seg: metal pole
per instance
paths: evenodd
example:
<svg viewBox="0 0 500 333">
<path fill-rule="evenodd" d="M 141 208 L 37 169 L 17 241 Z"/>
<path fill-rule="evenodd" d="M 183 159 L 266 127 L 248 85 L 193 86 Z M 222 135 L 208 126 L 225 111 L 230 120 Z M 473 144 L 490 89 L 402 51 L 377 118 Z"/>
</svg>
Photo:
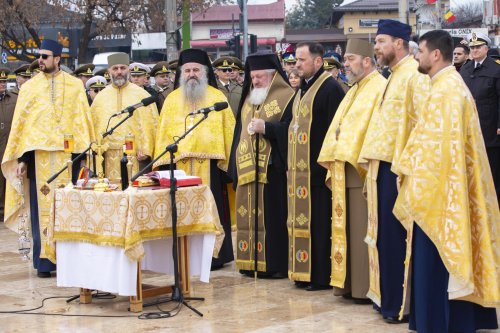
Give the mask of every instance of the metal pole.
<svg viewBox="0 0 500 333">
<path fill-rule="evenodd" d="M 166 32 L 166 42 L 167 58 L 169 62 L 178 58 L 178 54 L 176 36 L 177 23 L 176 6 L 176 0 L 165 0 L 165 6 L 166 12 L 165 10 Z"/>
<path fill-rule="evenodd" d="M 436 25 L 436 29 L 441 29 L 442 27 L 442 17 L 441 4 L 441 0 L 437 0 L 436 3 L 436 8 L 437 18 Z"/>
<path fill-rule="evenodd" d="M 182 48 L 184 50 L 190 48 L 191 30 L 191 21 L 190 8 L 190 4 L 189 0 L 183 0 L 182 11 L 182 41 L 183 39 Z"/>
<path fill-rule="evenodd" d="M 402 24 L 403 23 L 409 24 L 408 19 L 407 13 L 408 11 L 408 0 L 399 0 L 398 3 L 398 12 L 399 20 Z"/>
<path fill-rule="evenodd" d="M 247 4 L 247 0 L 242 0 L 242 7 L 243 27 L 243 32 L 242 30 L 243 36 L 243 51 L 242 58 L 243 62 L 245 61 L 247 56 L 248 56 L 248 15 Z"/>
</svg>

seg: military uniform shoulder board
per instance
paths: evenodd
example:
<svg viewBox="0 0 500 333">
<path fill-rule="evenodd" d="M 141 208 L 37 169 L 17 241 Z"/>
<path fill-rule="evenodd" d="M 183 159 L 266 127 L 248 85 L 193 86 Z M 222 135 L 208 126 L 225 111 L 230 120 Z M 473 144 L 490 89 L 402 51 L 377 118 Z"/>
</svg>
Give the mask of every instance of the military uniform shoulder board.
<svg viewBox="0 0 500 333">
<path fill-rule="evenodd" d="M 495 60 L 496 63 L 499 64 L 500 64 L 500 59 Z"/>
</svg>

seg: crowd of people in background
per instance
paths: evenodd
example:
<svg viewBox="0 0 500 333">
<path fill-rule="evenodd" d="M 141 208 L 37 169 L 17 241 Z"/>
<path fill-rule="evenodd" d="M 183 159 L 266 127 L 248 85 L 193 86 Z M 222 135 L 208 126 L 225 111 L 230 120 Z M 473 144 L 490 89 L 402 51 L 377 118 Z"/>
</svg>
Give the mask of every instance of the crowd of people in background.
<svg viewBox="0 0 500 333">
<path fill-rule="evenodd" d="M 104 155 L 105 177 L 127 188 L 129 177 L 123 157 L 124 137 L 133 133 L 137 147 L 134 174 L 204 115 L 187 115 L 191 112 L 227 100 L 228 108 L 211 114 L 179 147 L 175 166 L 201 178 L 212 190 L 225 236 L 219 257 L 213 259 L 212 269 L 219 269 L 235 259 L 237 270 L 244 276 L 268 279 L 290 278 L 292 287 L 312 291 L 333 289 L 331 293 L 359 304 L 371 304 L 387 323 L 405 323 L 418 332 L 467 332 L 498 328 L 495 307 L 500 305 L 499 201 L 500 177 L 500 58 L 489 37 L 476 32 L 458 43 L 444 30 L 434 30 L 411 40 L 411 26 L 393 20 L 380 20 L 374 43 L 359 39 L 348 39 L 344 54 L 326 52 L 319 42 L 302 42 L 281 54 L 261 52 L 249 55 L 244 63 L 238 57 L 226 56 L 211 60 L 203 49 L 182 50 L 178 60 L 148 65 L 131 61 L 127 53 L 109 55 L 107 68 L 97 71 L 92 63 L 83 65 L 70 74 L 60 70 L 61 45 L 47 38 L 41 45 L 38 59 L 15 70 L 17 86 L 9 92 L 5 84 L 10 71 L 0 67 L 0 119 L 2 166 L 0 181 L 0 216 L 7 226 L 17 231 L 20 211 L 30 217 L 33 237 L 34 266 L 40 278 L 51 277 L 56 267 L 47 257 L 44 247 L 52 186 L 44 182 L 55 168 L 65 163 L 61 137 L 68 133 L 73 134 L 75 155 L 100 138 L 113 114 L 150 96 L 156 96 L 156 103 L 139 108 L 122 128 L 106 139 L 107 149 Z M 80 167 L 86 167 L 84 159 L 73 164 L 73 183 Z M 170 161 L 160 159 L 152 168 L 165 168 Z M 18 205 L 21 195 L 30 197 L 27 207 Z M 236 247 L 233 251 L 232 229 L 236 231 Z"/>
</svg>

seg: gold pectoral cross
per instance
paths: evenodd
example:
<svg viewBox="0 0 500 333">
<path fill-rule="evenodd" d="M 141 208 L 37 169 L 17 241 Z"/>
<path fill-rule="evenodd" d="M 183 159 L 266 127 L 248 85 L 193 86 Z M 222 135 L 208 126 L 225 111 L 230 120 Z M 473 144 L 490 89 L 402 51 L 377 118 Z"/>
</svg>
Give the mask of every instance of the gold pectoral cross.
<svg viewBox="0 0 500 333">
<path fill-rule="evenodd" d="M 104 158 L 103 154 L 109 147 L 107 143 L 102 144 L 102 138 L 98 138 L 96 143 L 93 144 L 93 148 L 92 149 L 97 152 L 96 161 L 96 166 L 97 176 L 100 178 L 104 178 L 104 174 L 103 167 Z"/>
</svg>

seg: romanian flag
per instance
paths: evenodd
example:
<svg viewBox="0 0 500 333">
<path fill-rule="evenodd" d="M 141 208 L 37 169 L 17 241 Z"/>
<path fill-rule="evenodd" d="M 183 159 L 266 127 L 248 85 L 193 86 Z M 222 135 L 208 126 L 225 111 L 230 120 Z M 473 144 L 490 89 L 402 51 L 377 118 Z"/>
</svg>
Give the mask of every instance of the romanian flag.
<svg viewBox="0 0 500 333">
<path fill-rule="evenodd" d="M 445 19 L 447 23 L 451 23 L 455 21 L 456 19 L 456 17 L 450 9 L 444 16 Z"/>
<path fill-rule="evenodd" d="M 426 0 L 426 3 L 429 5 L 435 4 L 437 0 Z"/>
</svg>

